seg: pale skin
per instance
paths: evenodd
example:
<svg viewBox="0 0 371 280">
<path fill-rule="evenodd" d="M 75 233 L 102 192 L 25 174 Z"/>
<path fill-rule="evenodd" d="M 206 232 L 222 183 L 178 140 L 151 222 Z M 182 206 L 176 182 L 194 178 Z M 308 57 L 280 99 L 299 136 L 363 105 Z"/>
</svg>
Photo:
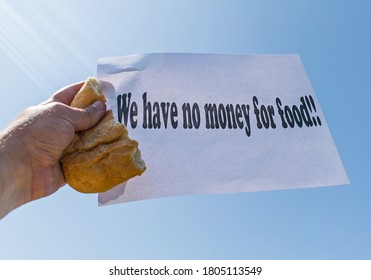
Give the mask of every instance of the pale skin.
<svg viewBox="0 0 371 280">
<path fill-rule="evenodd" d="M 72 141 L 75 132 L 91 128 L 97 124 L 105 114 L 106 108 L 104 102 L 98 101 L 84 109 L 73 108 L 69 106 L 73 98 L 84 83 L 80 82 L 66 87 L 57 92 L 48 100 L 36 106 L 30 107 L 19 114 L 16 118 L 5 130 L 0 132 L 0 219 L 16 208 L 26 203 L 52 194 L 66 183 L 59 162 L 62 153 Z"/>
</svg>

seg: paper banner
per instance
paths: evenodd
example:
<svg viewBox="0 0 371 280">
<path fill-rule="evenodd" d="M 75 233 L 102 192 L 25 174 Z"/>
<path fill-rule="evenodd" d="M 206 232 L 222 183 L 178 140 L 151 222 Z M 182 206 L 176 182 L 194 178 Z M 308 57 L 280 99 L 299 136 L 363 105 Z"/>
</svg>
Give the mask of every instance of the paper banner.
<svg viewBox="0 0 371 280">
<path fill-rule="evenodd" d="M 99 194 L 99 204 L 107 204 L 170 196 L 275 190 L 347 184 L 348 179 L 330 133 L 323 113 L 298 55 L 232 55 L 157 53 L 119 57 L 104 58 L 98 59 L 98 77 L 103 83 L 103 89 L 108 99 L 107 107 L 113 111 L 116 119 L 128 127 L 130 137 L 137 140 L 147 167 L 145 173 L 105 193 Z"/>
</svg>

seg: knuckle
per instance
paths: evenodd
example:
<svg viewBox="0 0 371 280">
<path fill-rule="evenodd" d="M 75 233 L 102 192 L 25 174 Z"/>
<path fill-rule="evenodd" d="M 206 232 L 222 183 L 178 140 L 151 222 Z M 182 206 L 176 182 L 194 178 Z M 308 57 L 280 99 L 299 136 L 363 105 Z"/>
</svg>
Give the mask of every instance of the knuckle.
<svg viewBox="0 0 371 280">
<path fill-rule="evenodd" d="M 62 114 L 66 112 L 66 106 L 64 104 L 56 102 L 52 102 L 47 105 L 47 111 L 49 111 L 51 113 L 59 115 Z"/>
</svg>

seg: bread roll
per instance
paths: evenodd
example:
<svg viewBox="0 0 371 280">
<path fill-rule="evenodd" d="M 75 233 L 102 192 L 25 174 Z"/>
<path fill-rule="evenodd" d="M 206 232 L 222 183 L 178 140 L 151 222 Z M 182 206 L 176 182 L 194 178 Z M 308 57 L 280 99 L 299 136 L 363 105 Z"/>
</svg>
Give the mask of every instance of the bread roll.
<svg viewBox="0 0 371 280">
<path fill-rule="evenodd" d="M 112 111 L 107 111 L 103 119 L 94 127 L 89 130 L 77 132 L 72 143 L 64 152 L 61 158 L 61 166 L 67 183 L 76 190 L 85 193 L 91 193 L 104 192 L 119 184 L 124 182 L 135 176 L 140 175 L 145 171 L 146 167 L 138 148 L 138 142 L 129 138 L 127 128 L 122 124 L 114 121 Z M 85 83 L 72 102 L 71 106 L 79 108 L 85 108 L 98 100 L 106 100 L 102 92 L 100 82 L 94 78 L 88 78 Z"/>
<path fill-rule="evenodd" d="M 100 82 L 95 78 L 93 77 L 89 77 L 85 82 L 78 93 L 75 96 L 70 105 L 72 107 L 81 108 L 85 108 L 92 104 L 96 101 L 101 100 L 105 102 L 106 102 L 106 99 L 102 91 L 102 87 Z"/>
</svg>

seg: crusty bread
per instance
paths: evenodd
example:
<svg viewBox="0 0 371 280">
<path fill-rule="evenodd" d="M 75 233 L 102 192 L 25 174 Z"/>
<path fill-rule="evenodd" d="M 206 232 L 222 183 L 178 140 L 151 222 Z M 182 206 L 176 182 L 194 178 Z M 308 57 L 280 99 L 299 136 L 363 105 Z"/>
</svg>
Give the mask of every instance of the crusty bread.
<svg viewBox="0 0 371 280">
<path fill-rule="evenodd" d="M 93 77 L 89 77 L 85 82 L 78 93 L 75 96 L 70 105 L 72 107 L 81 108 L 85 108 L 92 104 L 96 101 L 101 100 L 105 102 L 107 100 L 106 99 L 102 91 L 102 87 L 100 82 L 95 78 Z"/>
<path fill-rule="evenodd" d="M 61 158 L 61 165 L 66 181 L 70 186 L 79 191 L 85 193 L 89 193 L 104 192 L 119 184 L 124 182 L 135 176 L 142 174 L 146 168 L 145 164 L 141 157 L 138 147 L 138 142 L 129 138 L 127 128 L 122 124 L 114 121 L 112 111 L 107 111 L 103 119 L 92 129 L 76 133 L 73 141 L 69 147 L 65 150 Z M 99 81 L 94 78 L 88 78 L 82 88 L 76 95 L 71 105 L 78 108 L 84 108 L 92 104 L 97 100 L 105 100 Z"/>
</svg>

